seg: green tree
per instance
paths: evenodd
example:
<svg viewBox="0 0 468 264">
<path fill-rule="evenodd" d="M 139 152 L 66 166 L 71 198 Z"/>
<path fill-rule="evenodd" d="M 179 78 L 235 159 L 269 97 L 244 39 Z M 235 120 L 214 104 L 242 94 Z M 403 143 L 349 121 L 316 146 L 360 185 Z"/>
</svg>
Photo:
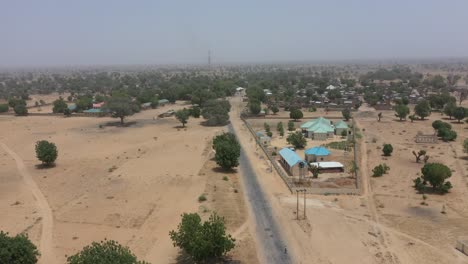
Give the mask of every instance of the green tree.
<svg viewBox="0 0 468 264">
<path fill-rule="evenodd" d="M 64 114 L 64 116 L 69 117 L 70 117 L 72 113 L 70 109 L 68 107 L 66 108 L 65 108 L 63 112 Z"/>
<path fill-rule="evenodd" d="M 258 115 L 259 114 L 261 110 L 261 106 L 260 102 L 256 101 L 252 102 L 250 102 L 249 105 L 249 109 L 251 113 L 251 114 L 256 115 Z"/>
<path fill-rule="evenodd" d="M 416 114 L 417 115 L 422 119 L 420 120 L 424 120 L 424 118 L 429 116 L 431 113 L 431 108 L 429 102 L 425 100 L 422 100 L 416 105 L 414 110 Z"/>
<path fill-rule="evenodd" d="M 349 121 L 349 120 L 351 117 L 351 112 L 349 108 L 344 108 L 346 109 L 342 110 L 342 114 L 343 118 L 347 121 Z"/>
<path fill-rule="evenodd" d="M 29 240 L 27 236 L 23 234 L 19 234 L 12 237 L 0 230 L 0 263 L 11 264 L 33 264 L 37 263 L 38 259 L 39 253 L 35 245 Z"/>
<path fill-rule="evenodd" d="M 277 131 L 278 131 L 280 136 L 284 136 L 284 127 L 282 122 L 278 122 L 277 127 Z"/>
<path fill-rule="evenodd" d="M 105 105 L 105 109 L 109 111 L 112 115 L 112 116 L 116 118 L 120 118 L 120 122 L 122 126 L 124 123 L 124 119 L 125 117 L 133 115 L 135 110 L 132 106 L 132 102 L 131 99 L 127 94 L 123 93 L 115 93 L 109 98 Z"/>
<path fill-rule="evenodd" d="M 395 116 L 399 118 L 400 120 L 401 121 L 405 119 L 410 112 L 410 111 L 409 107 L 403 104 L 400 104 L 395 106 Z"/>
<path fill-rule="evenodd" d="M 275 105 L 274 105 L 270 108 L 274 115 L 275 113 L 275 115 L 279 112 L 279 108 Z"/>
<path fill-rule="evenodd" d="M 61 98 L 56 100 L 53 102 L 53 113 L 64 113 L 65 109 L 68 109 L 68 106 L 65 101 Z"/>
<path fill-rule="evenodd" d="M 191 108 L 190 111 L 190 115 L 195 118 L 199 118 L 201 113 L 201 111 L 200 107 L 196 106 L 195 106 Z"/>
<path fill-rule="evenodd" d="M 288 131 L 294 131 L 295 129 L 295 125 L 293 121 L 289 121 L 288 124 Z"/>
<path fill-rule="evenodd" d="M 465 108 L 463 107 L 456 107 L 454 110 L 453 115 L 456 120 L 458 120 L 458 123 L 462 122 L 460 121 L 462 120 L 466 117 L 467 113 L 465 112 L 467 112 Z"/>
<path fill-rule="evenodd" d="M 43 140 L 36 142 L 35 149 L 37 158 L 44 164 L 48 166 L 54 163 L 57 158 L 58 154 L 58 151 L 56 146 L 54 143 L 46 141 L 47 140 Z"/>
<path fill-rule="evenodd" d="M 182 123 L 183 127 L 185 127 L 185 125 L 187 122 L 190 116 L 190 114 L 189 110 L 188 110 L 184 108 L 185 109 L 183 109 L 176 111 L 175 115 L 178 120 Z"/>
<path fill-rule="evenodd" d="M 7 104 L 0 104 L 0 113 L 8 112 L 9 108 L 9 105 Z"/>
<path fill-rule="evenodd" d="M 465 153 L 468 153 L 468 139 L 465 139 L 463 143 L 463 148 Z"/>
<path fill-rule="evenodd" d="M 445 129 L 449 129 L 449 131 L 452 127 L 451 124 L 450 124 L 446 122 L 440 121 L 442 120 L 436 120 L 432 123 L 432 127 L 436 130 L 439 130 L 445 128 Z"/>
<path fill-rule="evenodd" d="M 296 131 L 298 132 L 292 133 L 287 137 L 287 142 L 292 145 L 296 148 L 301 149 L 305 147 L 307 143 L 306 140 L 306 139 L 300 131 Z"/>
<path fill-rule="evenodd" d="M 10 98 L 8 101 L 8 105 L 12 108 L 14 108 L 18 105 L 21 105 L 25 106 L 27 105 L 25 100 L 21 99 L 14 98 Z"/>
<path fill-rule="evenodd" d="M 230 133 L 224 133 L 217 136 L 213 139 L 213 147 L 215 151 L 215 159 L 218 165 L 222 167 L 223 169 L 228 170 L 232 169 L 233 167 L 237 167 L 239 164 L 240 151 L 241 147 L 234 134 Z"/>
<path fill-rule="evenodd" d="M 444 114 L 448 116 L 451 120 L 454 115 L 454 112 L 456 108 L 456 103 L 454 102 L 449 102 L 447 103 L 446 103 L 443 110 Z"/>
<path fill-rule="evenodd" d="M 422 175 L 419 180 L 415 179 L 415 188 L 419 189 L 420 191 L 424 189 L 424 187 L 427 183 L 431 185 L 433 191 L 439 191 L 443 193 L 448 192 L 452 187 L 451 183 L 445 180 L 451 177 L 452 174 L 450 169 L 446 165 L 439 163 L 427 163 L 421 170 Z"/>
<path fill-rule="evenodd" d="M 28 110 L 25 105 L 21 104 L 19 104 L 15 106 L 14 109 L 15 114 L 19 116 L 24 116 L 28 115 Z"/>
<path fill-rule="evenodd" d="M 438 130 L 437 136 L 442 138 L 442 140 L 446 142 L 449 141 L 454 141 L 457 137 L 457 133 L 454 131 L 450 129 L 446 128 L 442 128 Z"/>
<path fill-rule="evenodd" d="M 303 116 L 303 112 L 301 110 L 297 109 L 292 109 L 290 113 L 290 118 L 294 120 L 294 121 L 298 121 L 297 120 L 302 118 Z"/>
<path fill-rule="evenodd" d="M 391 156 L 391 155 L 393 151 L 393 146 L 390 144 L 384 144 L 382 150 L 384 156 Z"/>
<path fill-rule="evenodd" d="M 148 262 L 138 261 L 136 256 L 131 252 L 129 248 L 121 245 L 117 242 L 113 240 L 106 240 L 98 243 L 94 242 L 90 245 L 86 246 L 78 253 L 67 258 L 67 263 L 70 264 L 149 264 Z"/>
<path fill-rule="evenodd" d="M 226 229 L 223 218 L 214 213 L 210 216 L 209 220 L 203 223 L 200 217 L 197 213 L 188 214 L 184 212 L 181 222 L 178 226 L 177 231 L 171 231 L 170 236 L 174 246 L 176 246 L 184 250 L 195 262 L 205 262 L 211 260 L 218 259 L 222 257 L 228 252 L 235 247 L 235 240 L 228 234 L 226 234 Z"/>
<path fill-rule="evenodd" d="M 223 100 L 210 100 L 206 102 L 205 102 L 201 112 L 202 116 L 206 119 L 206 125 L 210 126 L 225 125 L 227 124 L 229 120 L 229 116 L 228 114 L 230 110 L 231 107 L 229 101 Z"/>
</svg>

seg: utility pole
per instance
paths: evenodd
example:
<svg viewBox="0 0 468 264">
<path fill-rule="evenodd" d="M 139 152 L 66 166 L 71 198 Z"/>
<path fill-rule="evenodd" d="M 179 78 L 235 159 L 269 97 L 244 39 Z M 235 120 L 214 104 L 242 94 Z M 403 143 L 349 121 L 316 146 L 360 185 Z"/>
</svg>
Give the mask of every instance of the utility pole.
<svg viewBox="0 0 468 264">
<path fill-rule="evenodd" d="M 307 219 L 306 214 L 306 189 L 303 190 L 304 194 L 304 219 Z"/>
<path fill-rule="evenodd" d="M 299 190 L 296 190 L 297 198 L 297 210 L 296 212 L 297 220 L 299 220 Z"/>
</svg>

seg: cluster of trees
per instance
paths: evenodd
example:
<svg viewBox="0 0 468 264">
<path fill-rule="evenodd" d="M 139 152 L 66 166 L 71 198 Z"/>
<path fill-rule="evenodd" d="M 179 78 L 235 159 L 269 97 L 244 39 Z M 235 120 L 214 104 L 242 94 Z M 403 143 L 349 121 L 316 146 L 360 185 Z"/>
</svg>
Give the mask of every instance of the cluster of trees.
<svg viewBox="0 0 468 264">
<path fill-rule="evenodd" d="M 453 141 L 457 138 L 457 134 L 456 132 L 452 130 L 452 127 L 450 123 L 444 122 L 440 120 L 437 120 L 432 123 L 432 127 L 436 130 L 437 134 L 437 136 L 441 138 L 444 141 Z"/>
<path fill-rule="evenodd" d="M 229 101 L 225 100 L 210 100 L 205 102 L 201 110 L 201 114 L 206 121 L 205 124 L 209 126 L 220 126 L 228 124 L 229 120 L 229 112 L 231 108 Z"/>
<path fill-rule="evenodd" d="M 229 170 L 239 165 L 239 160 L 241 147 L 237 139 L 233 133 L 224 133 L 213 138 L 213 148 L 215 151 L 215 157 L 216 163 L 224 169 Z"/>
</svg>

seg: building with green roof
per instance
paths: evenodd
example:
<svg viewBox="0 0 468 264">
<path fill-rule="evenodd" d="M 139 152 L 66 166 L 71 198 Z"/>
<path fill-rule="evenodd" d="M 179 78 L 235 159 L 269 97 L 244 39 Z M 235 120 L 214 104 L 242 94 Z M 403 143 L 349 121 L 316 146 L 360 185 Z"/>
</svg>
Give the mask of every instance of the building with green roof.
<svg viewBox="0 0 468 264">
<path fill-rule="evenodd" d="M 344 121 L 340 120 L 335 124 L 331 121 L 323 117 L 319 117 L 319 118 L 312 120 L 306 122 L 300 126 L 301 129 L 305 136 L 314 140 L 325 140 L 329 138 L 333 138 L 335 134 L 340 136 L 343 130 L 348 130 L 348 125 Z"/>
<path fill-rule="evenodd" d="M 343 133 L 344 130 L 344 133 L 348 134 L 349 127 L 347 123 L 342 120 L 340 120 L 334 125 L 335 129 L 335 134 L 341 136 Z"/>
</svg>

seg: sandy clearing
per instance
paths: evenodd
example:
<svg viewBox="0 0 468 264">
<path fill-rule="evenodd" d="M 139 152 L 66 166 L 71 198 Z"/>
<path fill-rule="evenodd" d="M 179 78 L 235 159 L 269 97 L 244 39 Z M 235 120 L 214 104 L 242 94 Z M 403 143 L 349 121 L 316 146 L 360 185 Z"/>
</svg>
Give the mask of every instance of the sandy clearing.
<svg viewBox="0 0 468 264">
<path fill-rule="evenodd" d="M 54 247 L 52 239 L 53 231 L 53 218 L 52 211 L 49 205 L 47 200 L 32 178 L 27 169 L 23 161 L 20 156 L 10 149 L 7 145 L 0 141 L 0 144 L 5 151 L 15 160 L 17 168 L 23 179 L 25 183 L 29 188 L 35 199 L 40 212 L 42 218 L 41 223 L 42 228 L 39 249 L 41 253 L 39 263 L 50 264 L 57 263 L 54 253 Z"/>
</svg>

